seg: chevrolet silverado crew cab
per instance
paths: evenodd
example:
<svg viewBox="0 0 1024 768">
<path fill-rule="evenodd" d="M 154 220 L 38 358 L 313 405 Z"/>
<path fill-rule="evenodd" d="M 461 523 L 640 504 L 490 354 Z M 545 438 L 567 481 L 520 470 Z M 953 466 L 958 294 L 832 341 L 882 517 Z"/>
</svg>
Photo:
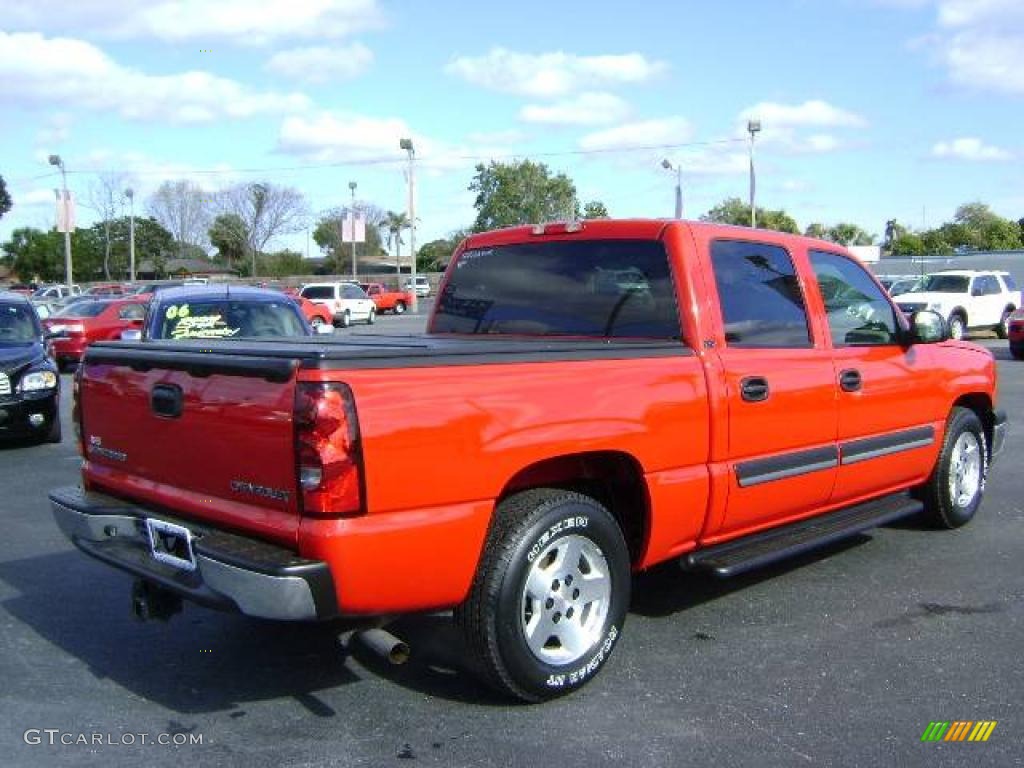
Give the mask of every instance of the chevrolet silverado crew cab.
<svg viewBox="0 0 1024 768">
<path fill-rule="evenodd" d="M 935 311 L 947 320 L 952 338 L 961 340 L 969 330 L 994 330 L 1000 338 L 1007 339 L 1009 318 L 1021 305 L 1021 292 L 1007 272 L 989 272 L 965 270 L 946 270 L 928 275 L 909 292 L 900 294 L 894 292 L 894 300 L 902 311 L 909 314 L 924 309 Z"/>
<path fill-rule="evenodd" d="M 469 652 L 468 665 L 501 692 L 532 702 L 582 687 L 606 664 L 624 630 L 633 573 L 667 561 L 727 576 L 914 513 L 944 529 L 965 525 L 978 513 L 991 463 L 1003 446 L 1007 418 L 997 407 L 994 357 L 975 344 L 949 340 L 945 320 L 927 309 L 906 318 L 862 265 L 839 245 L 772 232 L 681 221 L 604 220 L 523 227 L 473 235 L 460 245 L 441 283 L 425 337 L 363 336 L 326 344 L 316 338 L 92 345 L 78 374 L 75 414 L 83 460 L 82 485 L 50 493 L 59 527 L 85 553 L 136 576 L 136 591 L 174 602 L 182 597 L 258 617 L 309 621 L 452 610 Z"/>
</svg>

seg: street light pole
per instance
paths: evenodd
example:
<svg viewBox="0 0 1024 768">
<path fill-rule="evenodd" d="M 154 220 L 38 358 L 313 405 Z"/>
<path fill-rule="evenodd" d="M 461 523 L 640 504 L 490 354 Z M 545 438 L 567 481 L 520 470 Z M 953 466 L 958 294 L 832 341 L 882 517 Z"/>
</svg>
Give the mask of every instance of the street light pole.
<svg viewBox="0 0 1024 768">
<path fill-rule="evenodd" d="M 350 181 L 348 185 L 350 189 L 352 202 L 350 211 L 351 219 L 351 235 L 352 241 L 351 245 L 352 259 L 352 277 L 354 282 L 357 281 L 356 242 L 355 232 L 356 228 L 356 219 L 355 196 L 357 185 L 356 181 Z"/>
<path fill-rule="evenodd" d="M 675 201 L 675 219 L 683 219 L 682 171 L 681 164 L 673 165 L 667 158 L 662 160 L 662 167 L 668 170 L 676 172 Z"/>
<path fill-rule="evenodd" d="M 135 261 L 135 239 L 134 216 L 134 191 L 131 187 L 124 190 L 125 196 L 129 199 L 130 205 L 130 265 L 129 263 L 130 281 L 133 282 L 136 280 Z"/>
<path fill-rule="evenodd" d="M 60 168 L 62 179 L 62 199 L 61 204 L 63 213 L 64 225 L 66 282 L 69 297 L 71 295 L 73 280 L 70 229 L 70 209 L 66 178 L 66 172 L 64 164 L 59 155 L 53 154 L 48 157 L 49 164 Z"/>
<path fill-rule="evenodd" d="M 415 151 L 411 138 L 402 138 L 400 142 L 400 148 L 406 150 L 408 154 L 408 214 L 410 225 L 410 258 L 411 264 L 410 273 L 412 313 L 418 313 L 418 301 L 416 281 L 417 272 L 415 235 L 416 231 L 415 202 L 415 174 L 414 163 Z"/>
<path fill-rule="evenodd" d="M 756 133 L 761 132 L 761 122 L 758 120 L 748 120 L 747 127 L 750 136 L 749 151 L 749 171 L 750 175 L 749 186 L 749 193 L 751 224 L 751 228 L 756 228 L 756 182 L 754 158 L 754 146 Z"/>
</svg>

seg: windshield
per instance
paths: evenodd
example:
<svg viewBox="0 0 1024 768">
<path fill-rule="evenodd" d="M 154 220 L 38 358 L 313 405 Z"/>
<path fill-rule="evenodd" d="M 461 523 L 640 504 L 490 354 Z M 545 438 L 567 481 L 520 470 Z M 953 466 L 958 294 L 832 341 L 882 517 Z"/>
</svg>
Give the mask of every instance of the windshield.
<svg viewBox="0 0 1024 768">
<path fill-rule="evenodd" d="M 590 337 L 680 339 L 680 327 L 668 262 L 663 246 L 657 241 L 588 240 L 523 243 L 498 247 L 467 250 L 460 257 L 438 301 L 431 331 L 441 333 L 586 336 Z"/>
<path fill-rule="evenodd" d="M 167 305 L 160 308 L 152 339 L 204 339 L 258 337 L 292 337 L 309 335 L 307 327 L 300 317 L 294 304 L 283 297 L 281 301 L 253 301 L 221 299 L 204 299 Z"/>
<path fill-rule="evenodd" d="M 920 285 L 914 288 L 913 292 L 958 293 L 965 293 L 968 291 L 969 277 L 962 275 L 930 275 L 923 280 Z"/>
<path fill-rule="evenodd" d="M 0 303 L 0 345 L 9 344 L 31 343 L 37 341 L 41 333 L 34 311 L 29 307 L 20 303 Z"/>
</svg>

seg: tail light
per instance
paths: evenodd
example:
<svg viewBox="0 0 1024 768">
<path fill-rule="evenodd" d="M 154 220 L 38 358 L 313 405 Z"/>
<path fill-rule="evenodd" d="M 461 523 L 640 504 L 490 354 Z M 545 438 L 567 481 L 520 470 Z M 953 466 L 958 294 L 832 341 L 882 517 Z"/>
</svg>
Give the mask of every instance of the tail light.
<svg viewBox="0 0 1024 768">
<path fill-rule="evenodd" d="M 72 377 L 72 421 L 75 435 L 80 455 L 85 459 L 86 455 L 84 437 L 84 432 L 82 428 L 80 398 L 82 373 L 84 364 L 77 367 Z"/>
<path fill-rule="evenodd" d="M 67 334 L 84 334 L 85 330 L 84 324 L 80 323 L 76 323 L 74 324 L 68 324 L 63 326 L 63 332 Z"/>
<path fill-rule="evenodd" d="M 365 509 L 360 435 L 353 395 L 348 386 L 340 383 L 299 382 L 296 387 L 294 415 L 298 476 L 303 512 L 311 516 L 330 517 L 361 515 Z"/>
</svg>

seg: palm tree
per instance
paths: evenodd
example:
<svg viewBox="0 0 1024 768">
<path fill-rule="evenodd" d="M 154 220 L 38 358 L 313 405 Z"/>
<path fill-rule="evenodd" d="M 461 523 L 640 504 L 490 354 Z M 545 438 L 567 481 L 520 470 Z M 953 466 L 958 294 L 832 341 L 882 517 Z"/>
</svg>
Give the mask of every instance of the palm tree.
<svg viewBox="0 0 1024 768">
<path fill-rule="evenodd" d="M 396 260 L 396 270 L 400 280 L 401 270 L 401 265 L 400 248 L 403 242 L 401 235 L 402 230 L 409 227 L 409 220 L 407 214 L 388 211 L 380 225 L 385 234 L 389 250 L 394 244 L 394 249 Z"/>
</svg>

